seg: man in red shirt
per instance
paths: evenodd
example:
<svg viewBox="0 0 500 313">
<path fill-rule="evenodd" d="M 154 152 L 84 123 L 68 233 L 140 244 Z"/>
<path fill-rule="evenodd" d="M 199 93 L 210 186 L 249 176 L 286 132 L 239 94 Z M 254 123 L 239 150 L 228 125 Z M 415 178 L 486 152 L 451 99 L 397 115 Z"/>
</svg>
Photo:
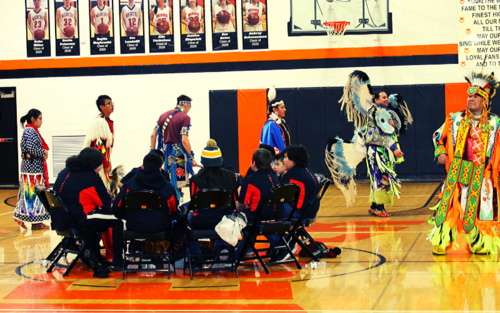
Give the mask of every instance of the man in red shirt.
<svg viewBox="0 0 500 313">
<path fill-rule="evenodd" d="M 114 122 L 109 119 L 114 110 L 114 104 L 109 96 L 105 95 L 100 95 L 96 101 L 97 108 L 101 112 L 93 121 L 87 132 L 84 143 L 83 148 L 92 147 L 97 149 L 102 152 L 104 158 L 103 163 L 103 169 L 98 173 L 103 182 L 109 192 L 109 185 L 108 178 L 112 168 L 111 161 L 111 156 L 114 140 Z"/>
<path fill-rule="evenodd" d="M 182 95 L 177 98 L 177 103 L 176 108 L 163 113 L 159 118 L 154 128 L 151 138 L 151 147 L 153 150 L 156 146 L 165 152 L 165 166 L 169 168 L 171 183 L 176 189 L 179 199 L 181 196 L 179 189 L 187 185 L 189 181 L 187 173 L 194 175 L 192 167 L 197 165 L 188 136 L 191 125 L 190 117 L 187 115 L 191 108 L 192 99 L 186 95 Z"/>
</svg>

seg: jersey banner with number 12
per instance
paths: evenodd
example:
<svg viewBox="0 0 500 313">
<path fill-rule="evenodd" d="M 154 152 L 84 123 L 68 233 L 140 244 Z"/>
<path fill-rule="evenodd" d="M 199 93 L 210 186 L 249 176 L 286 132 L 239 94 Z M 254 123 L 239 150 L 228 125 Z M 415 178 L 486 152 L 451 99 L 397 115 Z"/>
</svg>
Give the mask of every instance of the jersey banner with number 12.
<svg viewBox="0 0 500 313">
<path fill-rule="evenodd" d="M 144 20 L 143 15 L 144 5 L 142 0 L 120 0 L 120 40 L 121 54 L 126 54 L 145 53 L 144 26 Z"/>
</svg>

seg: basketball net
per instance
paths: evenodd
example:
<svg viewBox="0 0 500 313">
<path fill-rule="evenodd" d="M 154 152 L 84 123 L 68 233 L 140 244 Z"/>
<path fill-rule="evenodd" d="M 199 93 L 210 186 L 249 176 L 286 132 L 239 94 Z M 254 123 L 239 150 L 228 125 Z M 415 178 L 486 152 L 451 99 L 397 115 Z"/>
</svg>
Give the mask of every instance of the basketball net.
<svg viewBox="0 0 500 313">
<path fill-rule="evenodd" d="M 347 21 L 341 21 L 346 18 L 338 8 L 338 3 L 334 1 L 328 1 L 331 2 L 328 6 L 327 12 L 323 24 L 328 36 L 329 42 L 329 46 L 332 48 L 339 47 L 343 46 L 343 41 L 345 32 L 348 25 L 351 23 Z"/>
<path fill-rule="evenodd" d="M 345 32 L 348 25 L 350 25 L 350 22 L 346 21 L 328 21 L 323 23 L 327 33 L 329 41 L 329 46 L 332 48 L 339 47 L 343 46 L 343 41 Z"/>
</svg>

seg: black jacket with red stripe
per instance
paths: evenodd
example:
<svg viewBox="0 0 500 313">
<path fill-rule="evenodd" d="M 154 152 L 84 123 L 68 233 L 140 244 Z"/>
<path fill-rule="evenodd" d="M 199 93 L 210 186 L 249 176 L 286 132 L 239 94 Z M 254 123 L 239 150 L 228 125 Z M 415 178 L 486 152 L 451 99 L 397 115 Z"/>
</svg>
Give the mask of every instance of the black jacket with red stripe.
<svg viewBox="0 0 500 313">
<path fill-rule="evenodd" d="M 302 215 L 301 209 L 307 208 L 312 197 L 316 189 L 319 185 L 317 180 L 313 172 L 309 168 L 296 165 L 285 173 L 281 180 L 281 184 L 289 183 L 296 184 L 300 189 L 300 194 L 299 199 L 297 204 L 297 208 Z M 317 207 L 308 209 L 307 214 L 301 218 L 311 218 L 315 217 L 319 209 L 319 202 Z"/>
<path fill-rule="evenodd" d="M 246 176 L 242 183 L 241 190 L 238 198 L 238 202 L 246 205 L 247 207 L 244 211 L 249 221 L 255 221 L 258 207 L 263 203 L 272 189 L 278 186 L 280 182 L 275 172 L 270 168 L 265 169 L 261 169 Z M 263 207 L 259 220 L 266 220 L 279 219 L 284 217 L 284 208 L 282 204 L 278 205 Z"/>
<path fill-rule="evenodd" d="M 135 176 L 124 184 L 113 203 L 113 211 L 115 215 L 127 220 L 126 226 L 128 230 L 146 233 L 156 233 L 170 229 L 171 224 L 171 218 L 170 214 L 174 214 L 178 213 L 178 200 L 176 196 L 175 190 L 171 183 L 166 180 L 164 176 L 159 170 L 151 171 L 147 171 L 141 168 L 137 172 Z M 170 213 L 166 211 L 140 210 L 136 210 L 125 212 L 121 212 L 121 201 L 126 192 L 139 191 L 141 190 L 150 190 L 158 192 L 164 198 L 168 205 Z"/>
<path fill-rule="evenodd" d="M 111 211 L 111 198 L 100 177 L 96 174 L 94 170 L 83 167 L 79 162 L 77 162 L 75 157 L 70 157 L 66 162 L 66 167 L 59 174 L 54 185 L 55 192 L 59 195 L 73 217 L 74 217 L 79 224 L 86 220 L 88 214 L 99 208 L 103 210 Z"/>
</svg>

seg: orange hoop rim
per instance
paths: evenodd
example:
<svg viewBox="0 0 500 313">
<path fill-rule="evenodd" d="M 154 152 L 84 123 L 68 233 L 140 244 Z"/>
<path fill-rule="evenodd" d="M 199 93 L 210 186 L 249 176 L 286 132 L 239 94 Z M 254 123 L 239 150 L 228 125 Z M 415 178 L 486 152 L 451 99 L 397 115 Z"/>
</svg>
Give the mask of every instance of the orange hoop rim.
<svg viewBox="0 0 500 313">
<path fill-rule="evenodd" d="M 350 23 L 349 21 L 325 21 L 323 24 L 328 27 L 331 27 L 344 26 L 344 27 L 351 24 Z"/>
</svg>

